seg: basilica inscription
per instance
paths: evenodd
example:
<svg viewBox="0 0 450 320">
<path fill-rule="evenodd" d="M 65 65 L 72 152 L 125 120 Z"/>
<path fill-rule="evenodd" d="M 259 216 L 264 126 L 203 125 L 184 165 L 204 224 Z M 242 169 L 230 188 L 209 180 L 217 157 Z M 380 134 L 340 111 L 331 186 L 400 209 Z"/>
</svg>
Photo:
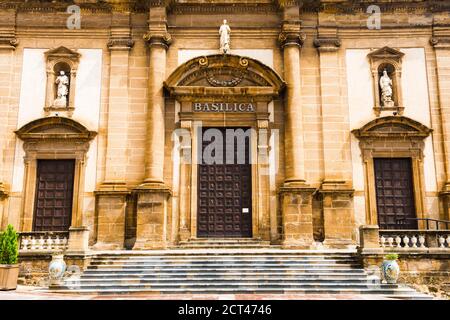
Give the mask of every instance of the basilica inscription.
<svg viewBox="0 0 450 320">
<path fill-rule="evenodd" d="M 193 112 L 216 112 L 220 113 L 225 112 L 232 112 L 243 113 L 254 112 L 256 111 L 255 107 L 253 103 L 246 102 L 230 103 L 213 103 L 215 102 L 207 103 L 209 102 L 203 103 L 193 103 Z"/>
</svg>

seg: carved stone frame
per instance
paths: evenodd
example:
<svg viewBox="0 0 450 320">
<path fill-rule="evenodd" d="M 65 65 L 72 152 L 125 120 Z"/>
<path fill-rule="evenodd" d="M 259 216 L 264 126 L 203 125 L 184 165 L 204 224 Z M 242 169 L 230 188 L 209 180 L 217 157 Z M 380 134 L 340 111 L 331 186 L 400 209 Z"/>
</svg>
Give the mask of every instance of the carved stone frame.
<svg viewBox="0 0 450 320">
<path fill-rule="evenodd" d="M 402 115 L 404 110 L 402 98 L 402 87 L 401 83 L 402 67 L 402 60 L 404 53 L 389 47 L 384 47 L 367 54 L 370 61 L 372 77 L 373 77 L 374 111 L 377 117 L 379 117 L 382 111 L 392 111 L 397 112 L 398 115 Z M 379 67 L 384 64 L 391 64 L 394 68 L 393 79 L 393 99 L 396 104 L 392 107 L 382 107 L 380 99 L 380 88 L 379 83 L 380 79 L 379 74 Z"/>
<path fill-rule="evenodd" d="M 253 193 L 252 202 L 252 238 L 267 241 L 275 241 L 273 229 L 276 229 L 276 211 L 269 211 L 269 176 L 263 174 L 269 165 L 260 160 L 265 152 L 269 147 L 267 139 L 271 129 L 270 122 L 269 103 L 279 101 L 285 87 L 285 83 L 278 74 L 270 68 L 251 58 L 228 54 L 230 55 L 212 55 L 193 58 L 177 68 L 164 83 L 168 99 L 172 99 L 179 104 L 179 126 L 189 131 L 190 145 L 183 145 L 183 150 L 188 150 L 193 164 L 199 163 L 197 158 L 199 149 L 198 138 L 201 133 L 198 125 L 201 120 L 202 127 L 245 127 L 253 130 L 250 145 L 252 159 L 257 159 L 252 165 L 252 189 Z M 173 217 L 179 218 L 178 234 L 180 240 L 184 241 L 197 238 L 197 223 L 198 169 L 197 165 L 181 164 L 179 186 L 185 189 L 180 193 L 178 217 L 174 212 Z M 235 102 L 252 101 L 255 106 L 255 112 L 247 113 L 232 112 L 226 114 L 222 113 L 194 112 L 192 106 L 194 102 Z M 209 71 L 215 76 L 224 76 L 219 72 L 220 68 L 227 68 L 232 71 L 229 76 L 240 75 L 244 69 L 245 75 L 238 81 L 215 81 L 208 79 Z M 204 80 L 205 84 L 199 85 L 200 81 Z"/>
<path fill-rule="evenodd" d="M 62 46 L 45 52 L 46 62 L 47 81 L 46 94 L 46 103 L 44 109 L 47 117 L 52 112 L 67 112 L 67 116 L 71 117 L 74 110 L 75 92 L 77 71 L 81 54 L 65 47 Z M 55 83 L 57 76 L 55 73 L 54 68 L 59 63 L 66 63 L 70 68 L 70 75 L 69 98 L 67 107 L 62 107 L 54 106 L 55 92 Z"/>
<path fill-rule="evenodd" d="M 20 226 L 20 230 L 24 232 L 31 232 L 33 227 L 37 171 L 37 161 L 43 159 L 52 160 L 75 159 L 75 166 L 73 195 L 72 218 L 71 227 L 83 227 L 82 202 L 84 183 L 86 157 L 91 141 L 97 134 L 96 132 L 87 130 L 84 126 L 75 121 L 68 118 L 56 117 L 49 117 L 32 121 L 16 131 L 17 136 L 25 142 L 23 146 L 25 153 L 24 162 L 25 162 L 23 195 L 22 204 Z"/>
<path fill-rule="evenodd" d="M 351 131 L 359 139 L 360 143 L 361 154 L 364 166 L 365 194 L 366 212 L 366 225 L 378 225 L 374 164 L 373 158 L 411 158 L 414 195 L 414 200 L 417 218 L 426 218 L 424 166 L 423 161 L 425 144 L 423 140 L 430 135 L 433 130 L 411 119 L 401 116 L 389 116 L 378 118 L 370 122 L 359 129 Z M 423 226 L 419 222 L 419 228 Z"/>
</svg>

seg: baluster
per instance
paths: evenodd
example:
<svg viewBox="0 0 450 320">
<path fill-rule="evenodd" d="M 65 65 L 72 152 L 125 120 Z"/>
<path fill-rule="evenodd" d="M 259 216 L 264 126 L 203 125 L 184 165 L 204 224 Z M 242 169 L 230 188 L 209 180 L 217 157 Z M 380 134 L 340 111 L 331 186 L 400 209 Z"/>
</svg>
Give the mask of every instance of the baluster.
<svg viewBox="0 0 450 320">
<path fill-rule="evenodd" d="M 393 247 L 393 243 L 394 239 L 392 237 L 388 237 L 387 242 L 388 240 L 389 247 Z"/>
<path fill-rule="evenodd" d="M 27 236 L 24 236 L 22 239 L 21 243 L 22 247 L 21 245 L 21 250 L 26 251 L 28 250 L 28 247 L 29 241 Z"/>
<path fill-rule="evenodd" d="M 448 235 L 446 239 L 447 247 L 450 248 L 450 235 Z"/>
<path fill-rule="evenodd" d="M 396 236 L 395 240 L 397 244 L 397 246 L 395 247 L 401 248 L 401 237 L 400 236 Z"/>
<path fill-rule="evenodd" d="M 419 238 L 420 248 L 426 248 L 425 245 L 425 237 L 423 235 L 419 235 Z"/>
<path fill-rule="evenodd" d="M 56 250 L 59 250 L 61 247 L 61 241 L 59 237 L 59 235 L 56 235 L 55 241 L 54 242 L 55 246 L 54 246 Z"/>
<path fill-rule="evenodd" d="M 44 250 L 45 243 L 44 236 L 41 235 L 39 240 L 38 243 L 38 249 L 40 250 Z"/>
<path fill-rule="evenodd" d="M 417 248 L 417 242 L 418 240 L 416 236 L 414 234 L 411 238 L 412 247 L 415 248 Z"/>
<path fill-rule="evenodd" d="M 383 236 L 380 237 L 380 241 L 381 247 L 385 248 L 383 247 L 385 247 L 386 238 Z"/>
<path fill-rule="evenodd" d="M 68 239 L 64 236 L 62 240 L 62 245 L 61 247 L 64 251 L 67 247 L 67 245 Z"/>
<path fill-rule="evenodd" d="M 36 238 L 34 236 L 30 236 L 31 238 L 31 250 L 33 251 L 37 249 L 36 245 L 37 243 Z"/>
<path fill-rule="evenodd" d="M 47 246 L 47 250 L 51 250 L 50 251 L 52 250 L 53 240 L 51 236 L 48 236 L 47 241 L 46 239 Z"/>
<path fill-rule="evenodd" d="M 446 240 L 445 240 L 444 236 L 440 235 L 439 234 L 439 239 L 438 239 L 440 246 L 440 248 L 445 248 L 444 244 Z"/>
<path fill-rule="evenodd" d="M 403 238 L 403 242 L 405 246 L 403 247 L 408 248 L 409 246 L 409 242 L 410 240 L 408 236 L 406 234 Z"/>
</svg>

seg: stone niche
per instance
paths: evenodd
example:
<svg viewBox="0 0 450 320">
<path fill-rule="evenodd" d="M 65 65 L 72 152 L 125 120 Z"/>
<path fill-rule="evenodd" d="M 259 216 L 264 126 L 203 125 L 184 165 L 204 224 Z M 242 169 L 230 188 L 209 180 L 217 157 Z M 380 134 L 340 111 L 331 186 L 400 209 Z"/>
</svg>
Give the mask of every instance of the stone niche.
<svg viewBox="0 0 450 320">
<path fill-rule="evenodd" d="M 404 110 L 402 99 L 401 77 L 402 73 L 402 60 L 404 53 L 389 47 L 384 47 L 367 54 L 370 61 L 373 82 L 374 104 L 373 108 L 377 117 L 380 116 L 382 111 L 391 111 L 398 115 L 402 115 Z M 380 85 L 380 80 L 383 76 L 385 70 L 391 82 L 390 86 L 392 91 L 390 101 L 384 101 L 382 89 Z"/>
<path fill-rule="evenodd" d="M 46 103 L 44 109 L 46 116 L 53 115 L 64 116 L 71 117 L 74 110 L 75 92 L 77 69 L 81 55 L 82 54 L 62 46 L 45 52 L 47 77 L 46 98 Z M 57 79 L 63 72 L 69 82 L 66 84 L 68 92 L 64 100 L 58 99 L 58 88 Z"/>
</svg>

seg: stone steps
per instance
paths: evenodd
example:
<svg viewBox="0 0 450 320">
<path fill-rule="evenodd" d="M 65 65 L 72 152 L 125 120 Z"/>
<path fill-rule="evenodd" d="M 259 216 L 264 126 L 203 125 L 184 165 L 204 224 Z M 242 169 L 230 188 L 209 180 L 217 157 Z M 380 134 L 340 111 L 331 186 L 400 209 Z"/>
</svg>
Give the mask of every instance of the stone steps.
<svg viewBox="0 0 450 320">
<path fill-rule="evenodd" d="M 111 294 L 117 295 L 130 294 L 254 294 L 262 293 L 267 294 L 358 294 L 409 299 L 423 299 L 431 297 L 419 293 L 405 286 L 382 284 L 372 280 L 360 265 L 354 253 L 344 252 L 336 252 L 320 253 L 312 251 L 305 252 L 267 249 L 251 250 L 247 249 L 241 252 L 234 249 L 228 250 L 222 248 L 220 252 L 211 251 L 203 249 L 158 252 L 110 254 L 112 253 L 97 254 L 92 258 L 91 263 L 80 278 L 69 282 L 55 291 L 62 293 Z"/>
</svg>

